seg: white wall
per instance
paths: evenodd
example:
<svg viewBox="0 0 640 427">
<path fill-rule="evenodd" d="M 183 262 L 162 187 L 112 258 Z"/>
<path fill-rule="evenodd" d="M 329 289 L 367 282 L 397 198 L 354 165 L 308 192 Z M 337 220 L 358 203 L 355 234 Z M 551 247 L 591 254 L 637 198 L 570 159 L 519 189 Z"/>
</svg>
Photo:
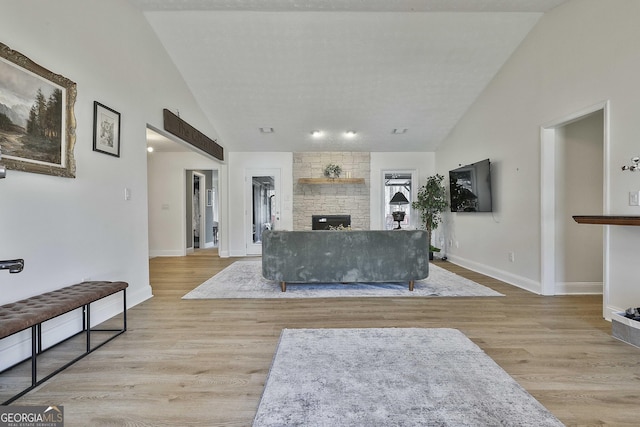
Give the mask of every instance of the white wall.
<svg viewBox="0 0 640 427">
<path fill-rule="evenodd" d="M 293 215 L 292 211 L 293 189 L 292 175 L 293 155 L 289 152 L 229 152 L 228 157 L 228 181 L 229 201 L 227 205 L 229 249 L 229 256 L 247 256 L 247 238 L 246 209 L 251 210 L 251 206 L 247 206 L 246 200 L 247 184 L 245 180 L 246 169 L 279 169 L 281 177 L 280 214 L 279 229 L 288 230 L 293 230 Z"/>
<path fill-rule="evenodd" d="M 430 152 L 405 152 L 401 153 L 387 152 L 371 152 L 370 198 L 370 219 L 371 217 L 370 229 L 375 230 L 380 229 L 384 229 L 383 222 L 383 191 L 382 187 L 383 177 L 382 172 L 388 170 L 416 170 L 418 174 L 418 181 L 416 189 L 425 184 L 428 177 L 436 173 L 435 164 L 435 154 Z M 412 218 L 419 218 L 419 214 L 414 214 Z M 420 224 L 412 224 L 413 227 L 418 227 Z"/>
<path fill-rule="evenodd" d="M 149 193 L 148 198 L 149 220 L 149 256 L 186 256 L 185 232 L 186 228 L 186 207 L 185 203 L 186 191 L 186 170 L 219 170 L 219 174 L 226 173 L 226 166 L 221 163 L 194 152 L 172 153 L 153 152 L 148 155 L 148 169 Z M 223 256 L 225 251 L 222 242 L 218 252 Z"/>
<path fill-rule="evenodd" d="M 574 0 L 547 13 L 543 17 L 450 135 L 437 153 L 437 167 L 442 174 L 461 163 L 467 163 L 489 157 L 495 166 L 493 178 L 494 213 L 485 215 L 449 214 L 450 238 L 459 242 L 459 247 L 450 248 L 450 260 L 538 292 L 541 278 L 540 243 L 540 126 L 607 100 L 611 104 L 610 125 L 609 175 L 604 177 L 610 213 L 629 215 L 640 215 L 640 208 L 628 206 L 628 192 L 640 189 L 640 175 L 621 171 L 619 167 L 640 152 L 637 140 L 640 130 L 640 123 L 637 119 L 640 87 L 637 83 L 637 71 L 640 67 L 637 45 L 640 35 L 637 19 L 640 14 L 640 2 L 629 0 Z M 640 244 L 640 227 L 611 227 L 608 255 L 605 316 L 607 311 L 640 304 L 640 291 L 634 271 L 632 249 Z M 515 262 L 509 262 L 507 255 L 509 251 L 515 252 Z"/>
<path fill-rule="evenodd" d="M 0 305 L 85 280 L 123 280 L 129 282 L 128 301 L 130 307 L 151 297 L 148 268 L 148 238 L 146 148 L 146 123 L 162 129 L 162 108 L 180 109 L 182 117 L 212 138 L 218 136 L 195 102 L 192 95 L 140 12 L 124 0 L 67 0 L 61 1 L 33 0 L 0 0 L 0 25 L 3 43 L 29 57 L 36 63 L 77 82 L 75 113 L 77 121 L 75 155 L 78 178 L 72 179 L 12 171 L 0 183 L 0 259 L 25 258 L 25 270 L 19 274 L 0 273 Z M 121 113 L 121 157 L 117 158 L 92 151 L 93 101 L 98 101 Z M 92 319 L 99 322 L 122 310 L 118 297 L 100 301 L 92 310 Z M 20 348 L 7 348 L 23 337 L 0 341 L 0 370 L 20 355 Z M 70 332 L 71 324 L 64 324 L 48 335 L 65 336 Z M 124 188 L 131 189 L 132 200 L 124 201 Z"/>
</svg>

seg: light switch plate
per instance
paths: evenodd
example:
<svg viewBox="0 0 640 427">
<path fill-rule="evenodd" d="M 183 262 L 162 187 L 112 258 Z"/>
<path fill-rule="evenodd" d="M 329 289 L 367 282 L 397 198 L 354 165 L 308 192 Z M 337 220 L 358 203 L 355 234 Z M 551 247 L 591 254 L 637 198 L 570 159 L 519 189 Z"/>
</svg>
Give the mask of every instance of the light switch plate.
<svg viewBox="0 0 640 427">
<path fill-rule="evenodd" d="M 634 192 L 629 192 L 629 206 L 640 206 L 640 191 L 632 191 Z"/>
</svg>

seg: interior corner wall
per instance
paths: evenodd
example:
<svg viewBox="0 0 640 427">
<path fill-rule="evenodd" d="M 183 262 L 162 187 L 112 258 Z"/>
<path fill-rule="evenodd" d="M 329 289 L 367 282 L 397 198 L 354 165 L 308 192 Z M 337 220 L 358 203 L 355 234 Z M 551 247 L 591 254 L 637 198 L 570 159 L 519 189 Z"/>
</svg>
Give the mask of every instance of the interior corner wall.
<svg viewBox="0 0 640 427">
<path fill-rule="evenodd" d="M 541 258 L 541 218 L 540 185 L 541 126 L 606 101 L 610 101 L 608 159 L 604 179 L 610 213 L 622 215 L 639 215 L 640 208 L 628 206 L 628 193 L 640 189 L 638 174 L 621 171 L 620 167 L 638 154 L 637 136 L 640 132 L 640 122 L 637 118 L 640 87 L 637 83 L 637 71 L 640 67 L 637 45 L 640 35 L 637 19 L 640 14 L 640 2 L 623 0 L 582 0 L 567 2 L 544 15 L 443 143 L 436 154 L 438 172 L 445 173 L 456 166 L 487 158 L 492 160 L 492 183 L 494 212 L 487 214 L 456 213 L 447 215 L 448 239 L 453 243 L 448 255 L 452 261 L 535 292 L 540 292 Z M 604 312 L 640 304 L 640 295 L 630 249 L 640 244 L 640 227 L 611 227 L 608 248 L 608 306 Z M 514 262 L 509 261 L 508 252 L 514 252 Z"/>
<path fill-rule="evenodd" d="M 19 274 L 0 273 L 0 305 L 87 280 L 122 280 L 128 282 L 127 301 L 130 307 L 151 297 L 148 264 L 148 237 L 146 124 L 162 129 L 162 108 L 179 109 L 182 116 L 204 133 L 215 139 L 215 130 L 203 114 L 185 83 L 140 11 L 125 0 L 55 0 L 0 0 L 1 42 L 25 55 L 38 64 L 77 83 L 77 96 L 74 109 L 77 124 L 75 149 L 76 179 L 8 170 L 6 179 L 0 180 L 0 259 L 25 258 L 25 270 Z M 121 116 L 120 158 L 92 151 L 93 114 L 94 100 L 119 112 Z M 92 307 L 92 321 L 100 322 L 122 311 L 121 299 L 117 297 L 102 300 Z M 47 331 L 45 339 L 64 338 L 77 330 L 75 318 Z M 0 370 L 20 356 L 20 349 L 0 343 Z M 124 200 L 125 188 L 130 191 L 131 200 Z"/>
</svg>

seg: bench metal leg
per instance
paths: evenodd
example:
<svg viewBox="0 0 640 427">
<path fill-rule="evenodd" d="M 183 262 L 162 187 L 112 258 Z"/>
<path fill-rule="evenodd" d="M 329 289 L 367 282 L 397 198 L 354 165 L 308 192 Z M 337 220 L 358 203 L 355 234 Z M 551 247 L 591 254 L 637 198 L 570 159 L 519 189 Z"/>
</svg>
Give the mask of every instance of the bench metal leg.
<svg viewBox="0 0 640 427">
<path fill-rule="evenodd" d="M 42 325 L 41 323 L 36 325 L 37 337 L 37 353 L 39 354 L 43 351 L 42 340 Z"/>
<path fill-rule="evenodd" d="M 86 305 L 83 305 L 82 310 L 83 310 L 82 317 L 82 329 L 83 331 L 87 330 L 86 312 Z"/>
<path fill-rule="evenodd" d="M 126 288 L 123 292 L 123 331 L 126 331 L 127 329 L 127 305 L 126 292 Z"/>
<path fill-rule="evenodd" d="M 91 336 L 90 331 L 91 333 L 90 307 L 90 303 L 85 306 L 86 318 L 86 353 L 89 353 L 91 350 Z"/>
<path fill-rule="evenodd" d="M 39 353 L 37 344 L 39 336 L 40 338 L 39 324 L 32 326 L 31 331 L 32 329 L 32 347 L 31 354 L 32 352 L 31 361 L 32 386 L 35 386 L 37 382 L 37 354 Z"/>
</svg>

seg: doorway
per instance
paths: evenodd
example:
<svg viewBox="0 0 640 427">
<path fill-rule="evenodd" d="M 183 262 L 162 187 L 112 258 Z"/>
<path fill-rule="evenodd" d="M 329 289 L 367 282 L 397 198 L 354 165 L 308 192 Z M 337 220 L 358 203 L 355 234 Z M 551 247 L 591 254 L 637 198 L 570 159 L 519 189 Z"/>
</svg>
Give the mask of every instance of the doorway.
<svg viewBox="0 0 640 427">
<path fill-rule="evenodd" d="M 245 213 L 246 213 L 245 223 L 246 227 L 247 255 L 262 255 L 262 233 L 267 230 L 273 230 L 278 228 L 278 224 L 280 217 L 279 195 L 280 191 L 280 169 L 254 169 L 247 171 L 246 179 L 247 185 L 245 192 L 247 196 Z"/>
<path fill-rule="evenodd" d="M 608 178 L 609 116 L 608 101 L 582 110 L 541 128 L 541 295 L 554 295 L 572 293 L 595 293 L 593 289 L 599 287 L 607 300 L 608 276 L 607 266 L 608 228 L 604 227 L 604 236 L 601 229 L 588 230 L 583 227 L 577 232 L 571 231 L 578 227 L 570 216 L 576 215 L 605 214 L 609 212 Z M 578 270 L 586 270 L 579 266 L 588 256 L 600 267 L 600 283 L 592 278 L 587 280 L 576 280 Z M 595 260 L 593 254 L 587 255 L 577 251 L 581 244 L 580 240 L 590 232 L 598 233 Z M 574 141 L 575 134 L 591 127 L 590 136 L 583 135 Z M 587 155 L 588 151 L 592 152 L 588 165 L 583 163 L 582 157 Z M 591 140 L 592 147 L 587 147 L 585 140 Z"/>
<path fill-rule="evenodd" d="M 218 205 L 218 171 L 202 169 L 195 170 L 185 169 L 184 214 L 183 228 L 184 232 L 182 236 L 186 250 L 184 254 L 192 252 L 196 249 L 212 248 L 218 245 L 219 218 Z"/>
<path fill-rule="evenodd" d="M 205 217 L 206 219 L 205 202 L 205 175 L 194 171 L 193 174 L 191 194 L 192 194 L 192 224 L 191 231 L 193 246 L 194 250 L 205 247 L 206 238 Z"/>
</svg>

